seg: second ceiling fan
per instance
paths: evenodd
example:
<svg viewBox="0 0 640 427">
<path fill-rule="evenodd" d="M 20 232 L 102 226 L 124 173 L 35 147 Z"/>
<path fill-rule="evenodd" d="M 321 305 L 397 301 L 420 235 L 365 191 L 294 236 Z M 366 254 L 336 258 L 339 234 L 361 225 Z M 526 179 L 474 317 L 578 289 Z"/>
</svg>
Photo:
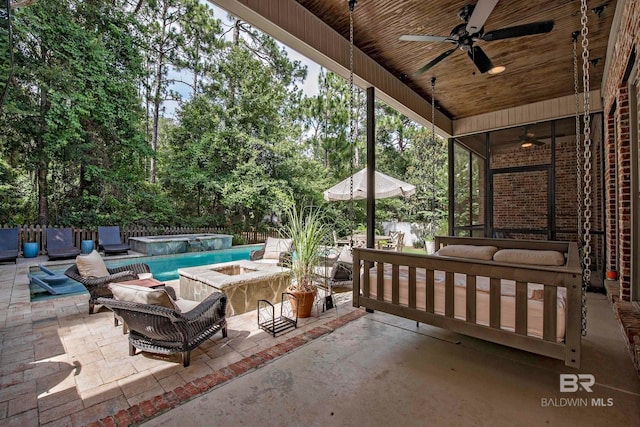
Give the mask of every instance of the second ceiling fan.
<svg viewBox="0 0 640 427">
<path fill-rule="evenodd" d="M 509 27 L 491 31 L 484 33 L 484 24 L 499 0 L 478 0 L 477 4 L 464 6 L 458 12 L 458 16 L 465 22 L 454 27 L 449 36 L 419 35 L 404 35 L 399 38 L 404 41 L 443 42 L 453 43 L 455 47 L 443 53 L 418 70 L 414 75 L 422 74 L 453 53 L 457 48 L 466 52 L 481 73 L 491 72 L 498 73 L 498 67 L 494 67 L 491 61 L 481 48 L 473 44 L 477 40 L 492 41 L 531 35 L 547 33 L 553 29 L 554 24 L 553 20 L 537 22 Z"/>
</svg>

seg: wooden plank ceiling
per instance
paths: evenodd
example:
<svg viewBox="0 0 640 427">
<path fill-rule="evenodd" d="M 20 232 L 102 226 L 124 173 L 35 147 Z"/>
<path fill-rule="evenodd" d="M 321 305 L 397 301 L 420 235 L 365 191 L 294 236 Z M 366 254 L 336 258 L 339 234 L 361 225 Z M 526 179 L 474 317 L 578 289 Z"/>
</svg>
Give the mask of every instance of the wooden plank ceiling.
<svg viewBox="0 0 640 427">
<path fill-rule="evenodd" d="M 399 41 L 402 34 L 423 34 L 447 36 L 456 25 L 463 23 L 456 14 L 463 5 L 475 4 L 475 0 L 358 0 L 354 13 L 354 44 L 393 74 L 404 80 L 414 90 L 426 99 L 431 100 L 430 78 L 436 77 L 436 101 L 439 109 L 453 119 L 462 118 L 574 94 L 572 32 L 580 29 L 580 0 L 500 0 L 485 23 L 485 32 L 497 29 L 539 21 L 554 20 L 555 25 L 551 33 L 489 42 L 479 40 L 475 44 L 483 49 L 495 65 L 505 65 L 506 71 L 494 76 L 480 73 L 465 52 L 458 50 L 418 78 L 413 76 L 416 70 L 453 46 L 449 43 Z M 599 89 L 601 85 L 608 39 L 616 4 L 615 0 L 589 1 L 589 7 L 606 6 L 600 17 L 590 11 L 588 15 L 590 59 L 599 61 L 589 69 L 591 90 Z M 349 14 L 346 0 L 297 0 L 300 4 L 348 39 L 349 35 Z M 580 39 L 578 45 L 579 64 L 582 64 Z"/>
</svg>

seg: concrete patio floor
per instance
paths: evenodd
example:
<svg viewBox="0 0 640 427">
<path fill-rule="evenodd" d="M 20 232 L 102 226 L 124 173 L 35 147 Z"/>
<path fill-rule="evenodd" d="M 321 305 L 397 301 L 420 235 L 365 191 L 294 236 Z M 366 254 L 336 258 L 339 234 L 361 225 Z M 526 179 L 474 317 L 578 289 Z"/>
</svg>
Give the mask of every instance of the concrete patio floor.
<svg viewBox="0 0 640 427">
<path fill-rule="evenodd" d="M 605 296 L 593 294 L 589 299 L 590 314 L 589 335 L 583 342 L 583 364 L 579 371 L 565 367 L 562 362 L 507 348 L 424 325 L 417 328 L 414 322 L 381 313 L 367 314 L 331 334 L 318 339 L 253 372 L 247 374 L 150 421 L 144 425 L 156 426 L 213 425 L 253 425 L 276 426 L 303 424 L 313 426 L 339 425 L 388 426 L 462 426 L 479 425 L 502 426 L 524 425 L 607 426 L 640 426 L 640 382 L 624 346 L 621 333 Z M 559 373 L 592 373 L 597 381 L 592 392 L 559 393 Z"/>
<path fill-rule="evenodd" d="M 191 367 L 184 369 L 177 358 L 163 358 L 140 354 L 129 358 L 127 336 L 113 324 L 113 314 L 105 309 L 89 317 L 86 295 L 30 303 L 26 274 L 33 261 L 20 260 L 19 265 L 0 264 L 0 425 L 51 425 L 64 426 L 128 424 L 146 421 L 150 425 L 212 425 L 273 425 L 328 425 L 517 425 L 640 425 L 640 381 L 624 345 L 623 334 L 604 295 L 589 295 L 589 335 L 583 339 L 583 364 L 579 371 L 564 367 L 562 362 L 507 348 L 434 328 L 380 313 L 366 314 L 350 307 L 350 293 L 339 295 L 339 311 L 317 312 L 296 330 L 275 338 L 257 329 L 255 312 L 229 318 L 229 338 L 216 335 L 193 352 Z M 560 373 L 582 373 L 596 376 L 593 392 L 559 393 Z M 614 405 L 603 407 L 593 406 L 596 401 Z M 577 399 L 572 404 L 581 406 L 567 406 L 565 399 Z"/>
</svg>

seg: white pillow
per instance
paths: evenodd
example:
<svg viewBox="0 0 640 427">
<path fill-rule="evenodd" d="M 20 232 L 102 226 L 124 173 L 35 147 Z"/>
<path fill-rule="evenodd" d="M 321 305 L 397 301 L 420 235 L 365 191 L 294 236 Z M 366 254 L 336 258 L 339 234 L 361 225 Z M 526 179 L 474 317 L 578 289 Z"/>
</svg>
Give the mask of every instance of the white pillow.
<svg viewBox="0 0 640 427">
<path fill-rule="evenodd" d="M 265 246 L 263 258 L 266 259 L 279 259 L 280 253 L 283 252 L 287 252 L 291 251 L 292 239 L 281 239 L 269 237 L 268 236 Z"/>
<path fill-rule="evenodd" d="M 90 254 L 86 255 L 80 255 L 76 257 L 76 265 L 81 276 L 86 278 L 95 277 L 104 277 L 110 274 L 102 258 L 96 250 L 93 250 Z"/>
<path fill-rule="evenodd" d="M 437 251 L 435 254 L 441 256 L 456 257 L 474 259 L 489 261 L 493 259 L 493 255 L 498 251 L 498 248 L 494 246 L 485 246 L 463 245 L 447 245 Z"/>
<path fill-rule="evenodd" d="M 348 246 L 343 246 L 340 251 L 336 260 L 336 262 L 339 262 L 349 264 L 353 264 L 353 260 L 351 250 L 352 249 Z"/>
<path fill-rule="evenodd" d="M 496 252 L 493 257 L 494 261 L 509 263 L 546 266 L 561 266 L 565 265 L 565 257 L 561 252 L 548 250 L 537 250 L 515 249 L 503 249 Z"/>
<path fill-rule="evenodd" d="M 145 304 L 155 305 L 168 308 L 175 309 L 176 307 L 167 293 L 165 289 L 156 289 L 135 285 L 128 285 L 117 283 L 110 283 L 108 286 L 116 300 Z"/>
</svg>

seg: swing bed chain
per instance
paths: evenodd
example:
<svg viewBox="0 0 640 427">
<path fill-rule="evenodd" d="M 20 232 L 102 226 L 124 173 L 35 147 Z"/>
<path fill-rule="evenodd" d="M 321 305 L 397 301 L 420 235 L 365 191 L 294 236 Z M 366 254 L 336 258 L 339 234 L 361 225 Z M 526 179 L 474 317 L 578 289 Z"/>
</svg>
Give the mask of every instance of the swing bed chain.
<svg viewBox="0 0 640 427">
<path fill-rule="evenodd" d="M 354 40 L 354 31 L 353 14 L 356 2 L 356 0 L 348 0 L 349 12 L 349 18 L 350 22 L 349 27 L 350 52 L 349 61 L 349 135 L 350 157 L 350 227 L 351 231 L 350 236 L 350 245 L 352 249 L 354 245 L 355 212 L 354 199 L 353 195 L 354 191 L 353 179 L 354 169 L 354 157 L 355 131 L 354 108 L 354 67 L 353 62 Z"/>
<path fill-rule="evenodd" d="M 584 106 L 583 118 L 584 130 L 584 149 L 583 153 L 584 161 L 583 171 L 584 191 L 583 256 L 584 262 L 583 266 L 582 301 L 582 336 L 586 335 L 587 322 L 586 291 L 591 281 L 591 237 L 590 233 L 591 227 L 591 174 L 592 162 L 590 128 L 590 110 L 589 61 L 587 15 L 587 0 L 581 0 L 582 45 Z"/>
<path fill-rule="evenodd" d="M 436 179 L 435 172 L 436 145 L 435 122 L 435 91 L 436 77 L 431 77 L 431 87 L 432 91 L 431 96 L 431 113 L 432 111 L 431 132 L 431 194 L 430 210 L 431 210 L 429 229 L 429 233 L 433 236 L 435 235 L 436 226 L 435 222 L 436 208 L 436 192 L 435 183 Z"/>
<path fill-rule="evenodd" d="M 582 195 L 582 169 L 583 165 L 582 158 L 582 143 L 581 136 L 579 94 L 579 81 L 578 66 L 577 43 L 581 31 L 574 31 L 572 34 L 573 48 L 573 60 L 574 82 L 575 106 L 575 128 L 576 150 L 576 182 L 577 186 L 576 190 L 577 206 L 577 219 L 578 241 L 579 246 L 581 246 L 583 241 L 582 224 Z"/>
</svg>

